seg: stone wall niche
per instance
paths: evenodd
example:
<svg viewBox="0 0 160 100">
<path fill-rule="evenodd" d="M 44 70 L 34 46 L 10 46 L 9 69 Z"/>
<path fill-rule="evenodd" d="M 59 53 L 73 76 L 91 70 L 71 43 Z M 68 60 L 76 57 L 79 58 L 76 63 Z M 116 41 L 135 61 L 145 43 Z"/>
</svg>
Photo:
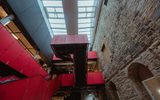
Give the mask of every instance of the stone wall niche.
<svg viewBox="0 0 160 100">
<path fill-rule="evenodd" d="M 142 64 L 138 63 L 132 63 L 128 68 L 128 77 L 130 78 L 133 85 L 139 96 L 139 99 L 142 100 L 151 100 L 151 98 L 148 92 L 142 82 L 143 81 L 148 79 L 152 77 L 153 77 L 153 75 L 149 69 L 148 68 L 148 67 Z"/>
<path fill-rule="evenodd" d="M 153 77 L 152 77 L 148 79 L 143 81 L 144 86 L 145 86 L 153 100 L 160 100 L 160 76 L 155 76 Z"/>
</svg>

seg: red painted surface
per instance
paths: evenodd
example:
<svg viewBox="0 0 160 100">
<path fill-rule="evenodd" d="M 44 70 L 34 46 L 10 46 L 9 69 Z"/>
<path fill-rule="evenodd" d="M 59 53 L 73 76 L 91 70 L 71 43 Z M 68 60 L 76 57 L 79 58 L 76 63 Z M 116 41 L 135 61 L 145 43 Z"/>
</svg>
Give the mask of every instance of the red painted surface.
<svg viewBox="0 0 160 100">
<path fill-rule="evenodd" d="M 48 76 L 47 72 L 44 71 L 41 67 L 33 58 L 18 42 L 18 41 L 14 39 L 12 35 L 1 25 L 0 26 L 0 44 L 1 42 L 0 47 L 0 61 L 8 65 L 19 72 L 29 77 L 31 77 L 35 76 L 40 75 L 44 77 Z"/>
<path fill-rule="evenodd" d="M 54 84 L 53 83 L 54 89 L 52 89 L 52 90 L 54 94 L 57 90 L 58 92 L 58 90 L 61 86 L 61 76 L 59 76 L 53 80 L 56 80 L 53 82 Z"/>
<path fill-rule="evenodd" d="M 105 81 L 102 73 L 100 72 L 88 72 L 87 75 L 87 85 L 101 85 L 105 84 Z M 74 78 L 74 74 L 62 74 L 61 77 L 62 75 L 61 84 L 62 87 L 70 86 L 74 86 L 75 82 Z"/>
<path fill-rule="evenodd" d="M 54 87 L 59 85 L 56 85 L 57 81 L 57 78 L 53 80 L 47 81 L 45 80 L 40 76 L 37 77 L 29 78 L 13 82 L 8 83 L 6 84 L 0 85 L 0 100 L 51 100 L 51 96 L 53 95 L 53 90 L 58 90 L 56 89 L 60 87 Z"/>
<path fill-rule="evenodd" d="M 26 79 L 18 80 L 13 82 L 7 83 L 0 85 L 0 100 L 46 100 L 50 100 L 52 95 L 61 87 L 72 86 L 74 86 L 75 82 L 74 74 L 65 74 L 61 75 L 53 80 L 48 81 L 44 79 L 49 75 L 42 68 L 32 57 L 12 36 L 11 35 L 1 24 L 0 26 L 0 61 L 8 65 L 19 72 L 27 76 L 27 78 Z M 62 45 L 69 44 L 86 44 L 88 43 L 87 36 L 85 35 L 65 35 L 63 36 L 54 36 L 53 40 L 51 45 L 62 44 Z M 99 85 L 104 84 L 104 79 L 102 73 L 98 72 L 87 73 L 87 84 L 90 85 Z M 89 52 L 88 55 L 88 59 L 97 59 L 97 55 L 96 52 Z M 59 58 L 54 58 L 53 56 L 53 60 L 59 60 Z"/>
<path fill-rule="evenodd" d="M 74 74 L 62 74 L 62 76 L 61 83 L 62 87 L 73 86 L 74 86 L 75 81 L 74 78 Z"/>
<path fill-rule="evenodd" d="M 17 80 L 19 80 L 19 78 L 13 75 L 14 76 L 1 77 L 0 79 L 0 83 L 4 83 L 2 84 L 9 82 Z"/>
<path fill-rule="evenodd" d="M 87 84 L 90 85 L 96 85 L 105 84 L 105 81 L 102 73 L 100 72 L 89 72 L 87 75 Z"/>
<path fill-rule="evenodd" d="M 54 35 L 53 39 L 51 43 L 51 45 L 56 45 L 59 44 L 57 45 L 62 44 L 62 45 L 69 44 L 87 44 L 88 42 L 87 35 Z"/>
<path fill-rule="evenodd" d="M 88 54 L 88 60 L 97 60 L 97 52 L 95 51 L 89 51 Z M 61 61 L 63 60 L 59 58 L 54 55 L 52 59 L 54 61 Z"/>
<path fill-rule="evenodd" d="M 89 51 L 91 52 L 88 52 L 88 60 L 89 60 L 92 59 L 90 60 L 95 59 L 96 61 L 97 57 L 97 52 L 93 51 Z"/>
<path fill-rule="evenodd" d="M 13 39 L 7 31 L 7 34 L 4 33 L 6 33 L 6 29 L 1 27 L 3 27 L 0 23 L 0 28 L 1 26 L 0 31 L 0 44 L 1 42 L 0 51 L 0 56 L 8 49 L 9 49 L 10 46 L 15 42 L 14 39 L 14 37 Z"/>
<path fill-rule="evenodd" d="M 63 60 L 59 58 L 54 55 L 52 59 L 54 61 L 61 61 Z"/>
</svg>

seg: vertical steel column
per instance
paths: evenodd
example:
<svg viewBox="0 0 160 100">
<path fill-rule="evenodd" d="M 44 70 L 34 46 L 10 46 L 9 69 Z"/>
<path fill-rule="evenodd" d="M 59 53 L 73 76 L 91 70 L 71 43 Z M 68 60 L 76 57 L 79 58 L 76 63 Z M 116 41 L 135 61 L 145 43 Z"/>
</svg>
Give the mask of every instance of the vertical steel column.
<svg viewBox="0 0 160 100">
<path fill-rule="evenodd" d="M 79 87 L 84 86 L 85 86 L 87 82 L 86 81 L 87 66 L 87 56 L 86 52 L 87 54 L 86 49 L 87 49 L 86 46 L 79 46 L 81 47 L 77 47 L 77 48 L 74 52 L 74 58 L 75 72 L 75 77 L 76 81 L 75 86 Z"/>
</svg>

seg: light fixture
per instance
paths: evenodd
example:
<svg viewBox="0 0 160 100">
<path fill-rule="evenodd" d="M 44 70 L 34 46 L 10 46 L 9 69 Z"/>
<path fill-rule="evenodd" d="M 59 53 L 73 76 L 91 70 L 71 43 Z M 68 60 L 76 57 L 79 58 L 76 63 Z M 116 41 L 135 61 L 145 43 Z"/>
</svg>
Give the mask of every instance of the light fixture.
<svg viewBox="0 0 160 100">
<path fill-rule="evenodd" d="M 14 36 L 16 35 L 12 33 L 11 35 L 17 40 L 18 40 L 18 37 L 16 36 Z"/>
<path fill-rule="evenodd" d="M 160 89 L 158 89 L 158 93 L 160 94 Z"/>
</svg>

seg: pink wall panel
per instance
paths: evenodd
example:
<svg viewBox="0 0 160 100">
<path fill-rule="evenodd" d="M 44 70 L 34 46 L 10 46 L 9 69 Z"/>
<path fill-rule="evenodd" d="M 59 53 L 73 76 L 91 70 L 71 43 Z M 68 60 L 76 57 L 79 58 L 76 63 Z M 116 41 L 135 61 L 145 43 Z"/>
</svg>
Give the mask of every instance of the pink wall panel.
<svg viewBox="0 0 160 100">
<path fill-rule="evenodd" d="M 55 84 L 51 86 L 53 86 L 53 93 L 55 93 L 61 86 L 61 76 L 59 76 L 55 78 L 53 83 Z"/>
<path fill-rule="evenodd" d="M 24 62 L 22 62 L 23 58 L 22 60 L 22 55 L 24 51 L 23 48 L 21 48 L 17 49 L 17 51 L 16 56 L 17 54 L 16 59 L 11 60 L 8 64 L 11 66 L 13 66 L 11 67 L 18 71 L 22 69 L 22 67 L 24 64 Z M 8 57 L 10 57 L 9 55 Z M 25 61 L 26 61 L 26 60 L 25 59 Z"/>
<path fill-rule="evenodd" d="M 55 91 L 56 93 L 57 88 L 59 89 L 61 87 L 57 87 L 56 88 L 54 84 L 55 84 L 56 79 L 52 80 L 51 79 L 49 83 L 51 84 L 49 84 L 48 93 L 47 95 L 50 95 L 47 97 L 51 97 L 54 93 Z M 57 84 L 57 86 L 58 86 L 58 85 Z M 54 90 L 54 88 L 55 88 L 55 89 Z"/>
<path fill-rule="evenodd" d="M 3 62 L 13 67 L 15 68 L 13 69 L 17 69 L 18 66 L 12 66 L 15 65 L 14 61 L 16 61 L 16 60 L 23 50 L 21 46 L 16 42 L 15 42 L 8 48 L 10 49 L 8 49 L 2 54 L 0 58 L 2 62 Z"/>
<path fill-rule="evenodd" d="M 62 87 L 69 86 L 73 86 L 74 84 L 74 74 L 62 74 L 61 83 Z"/>
<path fill-rule="evenodd" d="M 88 60 L 97 60 L 97 52 L 95 51 L 89 51 L 88 54 L 87 58 L 88 56 Z M 54 55 L 52 58 L 52 59 L 54 62 L 58 61 L 56 62 L 61 61 L 62 61 L 62 59 L 57 57 Z"/>
<path fill-rule="evenodd" d="M 28 79 L 28 87 L 26 89 L 27 91 L 23 97 L 25 98 L 22 100 L 46 100 L 42 98 L 44 93 L 46 93 L 44 91 L 44 87 L 49 83 L 46 81 L 41 77 L 36 77 Z"/>
<path fill-rule="evenodd" d="M 59 58 L 54 55 L 52 59 L 54 61 L 60 61 L 63 60 Z"/>
<path fill-rule="evenodd" d="M 11 45 L 15 42 L 14 38 L 10 36 L 10 33 L 4 28 L 0 28 L 0 44 L 1 42 L 0 49 L 0 57 L 2 53 L 3 54 L 6 50 L 8 50 Z M 1 23 L 0 26 L 1 27 L 2 27 Z"/>
<path fill-rule="evenodd" d="M 96 85 L 105 84 L 105 81 L 102 73 L 100 72 L 88 72 L 87 79 L 87 84 L 90 85 Z"/>
<path fill-rule="evenodd" d="M 26 80 L 22 80 L 24 81 L 19 81 L 13 82 L 6 84 L 0 85 L 0 100 L 12 100 L 10 99 L 15 100 L 23 100 L 23 97 L 26 91 L 25 88 L 26 90 L 28 81 Z"/>
<path fill-rule="evenodd" d="M 39 70 L 41 66 L 39 66 L 38 68 L 37 63 L 31 56 L 30 58 L 30 54 L 28 60 L 29 60 L 28 63 L 24 69 L 24 73 L 28 76 L 33 76 L 40 75 Z"/>
<path fill-rule="evenodd" d="M 101 72 L 88 72 L 87 75 L 87 85 L 103 85 L 105 82 L 103 75 Z M 74 82 L 75 84 L 74 79 L 74 74 L 62 74 L 61 77 L 61 86 L 63 87 L 70 86 L 74 86 Z"/>
<path fill-rule="evenodd" d="M 89 51 L 91 52 L 88 52 L 88 59 L 97 59 L 97 52 L 93 51 Z"/>
<path fill-rule="evenodd" d="M 0 86 L 0 100 L 12 100 L 10 99 L 15 100 L 51 100 L 51 96 L 54 94 L 52 94 L 55 88 L 53 82 L 54 84 L 56 80 L 52 80 L 48 81 L 45 80 L 40 76 L 37 77 L 29 78 L 13 82 L 1 85 Z"/>
<path fill-rule="evenodd" d="M 54 35 L 53 39 L 52 40 L 51 45 L 55 45 L 60 44 L 64 45 L 65 44 L 87 44 L 88 42 L 87 35 L 83 34 L 79 35 Z"/>
<path fill-rule="evenodd" d="M 18 42 L 18 41 L 14 39 L 11 35 L 5 28 L 0 25 L 1 29 L 0 27 L 0 44 L 1 42 L 0 47 L 0 61 L 1 61 L 6 64 L 7 64 L 11 67 L 25 75 L 29 77 L 36 76 L 36 75 L 40 75 L 44 76 L 44 77 L 48 75 L 47 72 L 44 71 L 41 67 L 32 57 Z"/>
<path fill-rule="evenodd" d="M 40 73 L 41 76 L 46 77 L 50 75 L 41 67 L 40 68 L 39 66 L 40 66 L 40 65 L 36 65 L 38 68 L 39 67 L 39 73 Z"/>
</svg>

